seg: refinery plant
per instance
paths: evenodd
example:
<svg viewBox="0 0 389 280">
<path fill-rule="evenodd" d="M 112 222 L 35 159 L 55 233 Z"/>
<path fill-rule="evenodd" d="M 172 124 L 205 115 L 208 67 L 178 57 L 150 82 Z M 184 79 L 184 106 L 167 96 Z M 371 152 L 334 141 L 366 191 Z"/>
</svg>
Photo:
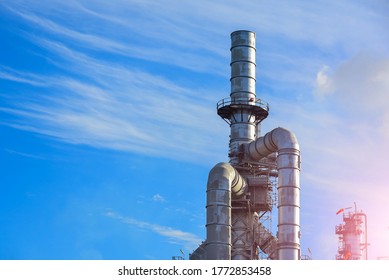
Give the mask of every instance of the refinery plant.
<svg viewBox="0 0 389 280">
<path fill-rule="evenodd" d="M 353 211 L 347 211 L 353 207 L 341 208 L 336 214 L 342 213 L 343 217 L 343 223 L 336 226 L 335 228 L 335 232 L 338 236 L 339 245 L 338 248 L 338 253 L 335 258 L 338 260 L 368 260 L 368 255 L 367 228 L 367 215 L 361 211 L 357 211 L 356 203 Z"/>
<path fill-rule="evenodd" d="M 231 90 L 230 97 L 220 100 L 217 104 L 217 114 L 230 125 L 229 154 L 229 163 L 219 163 L 214 166 L 209 173 L 206 191 L 206 239 L 189 257 L 193 260 L 251 260 L 261 258 L 280 260 L 301 260 L 300 242 L 300 149 L 296 136 L 290 131 L 284 128 L 279 127 L 261 136 L 261 122 L 269 115 L 269 108 L 268 104 L 256 96 L 255 88 L 256 80 L 256 61 L 255 32 L 240 30 L 231 33 Z M 271 212 L 274 206 L 278 210 L 277 233 L 273 233 L 271 221 Z"/>
<path fill-rule="evenodd" d="M 230 97 L 220 100 L 216 105 L 217 113 L 230 127 L 229 154 L 229 163 L 222 162 L 215 165 L 209 173 L 206 191 L 206 239 L 190 256 L 190 260 L 251 260 L 260 259 L 283 260 L 310 260 L 310 256 L 300 254 L 300 149 L 296 136 L 289 130 L 279 127 L 261 136 L 261 122 L 269 115 L 269 105 L 263 100 L 257 97 L 255 92 L 256 76 L 256 59 L 255 32 L 241 30 L 231 33 L 231 79 L 230 77 L 231 89 Z M 335 232 L 338 236 L 338 250 L 336 260 L 368 260 L 367 223 L 367 215 L 362 211 L 358 211 L 354 202 L 354 211 L 349 211 L 353 207 L 342 208 L 336 214 L 342 214 L 343 222 L 335 227 Z M 273 234 L 272 217 L 273 207 L 278 209 L 277 232 Z"/>
</svg>

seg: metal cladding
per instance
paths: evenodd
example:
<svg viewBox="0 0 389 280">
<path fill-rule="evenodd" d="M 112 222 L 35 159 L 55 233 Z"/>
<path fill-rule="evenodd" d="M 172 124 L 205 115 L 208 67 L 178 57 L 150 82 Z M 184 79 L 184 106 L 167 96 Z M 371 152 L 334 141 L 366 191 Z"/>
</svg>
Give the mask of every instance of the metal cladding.
<svg viewBox="0 0 389 280">
<path fill-rule="evenodd" d="M 205 243 L 205 247 L 207 254 L 207 259 L 218 260 L 227 260 L 231 259 L 231 193 L 237 196 L 244 194 L 247 184 L 241 175 L 228 163 L 219 163 L 209 173 L 207 188 L 207 203 L 206 207 L 207 211 L 207 222 L 206 226 L 207 230 L 207 239 Z"/>
<path fill-rule="evenodd" d="M 217 104 L 217 112 L 230 126 L 229 163 L 219 163 L 210 171 L 207 186 L 207 221 L 206 225 L 207 235 L 206 239 L 191 255 L 190 259 L 226 259 L 241 260 L 258 259 L 258 251 L 263 252 L 270 259 L 293 260 L 300 259 L 300 154 L 298 142 L 294 134 L 283 128 L 277 128 L 260 138 L 260 124 L 268 115 L 269 108 L 267 104 L 256 97 L 255 88 L 256 61 L 255 32 L 241 30 L 231 33 L 231 90 L 230 97 L 220 100 Z M 273 208 L 272 194 L 273 184 L 269 178 L 278 178 L 278 232 L 276 238 L 259 220 Z"/>
<path fill-rule="evenodd" d="M 255 33 L 249 31 L 242 30 L 231 33 L 231 89 L 230 98 L 226 98 L 218 102 L 217 106 L 218 114 L 230 124 L 231 130 L 229 148 L 230 164 L 238 164 L 239 145 L 250 142 L 256 139 L 259 122 L 268 116 L 268 105 L 261 100 L 256 98 L 255 89 L 255 71 L 256 67 L 255 60 L 256 56 L 255 41 Z"/>
<path fill-rule="evenodd" d="M 236 31 L 231 34 L 231 80 L 230 78 L 231 86 L 231 93 L 230 95 L 232 100 L 237 99 L 235 100 L 241 99 L 250 98 L 254 101 L 256 96 L 255 93 L 255 74 L 256 66 L 255 61 L 256 57 L 255 40 L 255 33 L 248 31 Z"/>
</svg>

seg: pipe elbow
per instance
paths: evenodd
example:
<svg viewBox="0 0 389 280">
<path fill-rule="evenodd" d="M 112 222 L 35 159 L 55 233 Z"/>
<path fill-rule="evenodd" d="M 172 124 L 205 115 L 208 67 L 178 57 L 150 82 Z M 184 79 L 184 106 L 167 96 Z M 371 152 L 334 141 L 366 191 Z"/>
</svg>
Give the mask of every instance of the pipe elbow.
<svg viewBox="0 0 389 280">
<path fill-rule="evenodd" d="M 286 129 L 279 127 L 243 147 L 245 155 L 249 160 L 260 160 L 268 156 L 272 153 L 277 152 L 278 192 L 278 248 L 277 250 L 279 259 L 283 260 L 294 259 L 299 259 L 300 241 L 300 184 L 299 180 L 300 166 L 300 156 L 299 145 L 296 137 L 293 133 Z"/>
<path fill-rule="evenodd" d="M 290 148 L 292 149 L 299 150 L 299 145 L 297 139 L 297 138 L 294 133 L 284 128 L 280 127 L 278 127 L 270 132 L 271 141 L 276 144 L 279 150 L 285 148 Z"/>
<path fill-rule="evenodd" d="M 207 211 L 207 222 L 206 226 L 207 230 L 207 236 L 205 246 L 207 257 L 207 259 L 223 259 L 231 259 L 231 250 L 232 246 L 231 235 L 231 229 L 232 225 L 231 218 L 231 193 L 237 196 L 243 195 L 245 193 L 247 186 L 246 182 L 240 174 L 228 163 L 217 163 L 211 170 L 208 177 L 207 192 L 207 203 L 206 207 Z"/>
<path fill-rule="evenodd" d="M 215 165 L 211 170 L 208 177 L 207 191 L 214 190 L 222 190 L 231 191 L 234 196 L 240 196 L 244 194 L 247 188 L 247 184 L 243 177 L 239 174 L 237 170 L 229 164 L 221 162 Z"/>
<path fill-rule="evenodd" d="M 296 137 L 294 133 L 282 127 L 278 127 L 269 132 L 263 136 L 252 142 L 244 146 L 244 150 L 246 155 L 251 159 L 255 160 L 259 160 L 275 152 L 279 152 L 285 149 L 299 151 L 299 145 Z"/>
</svg>

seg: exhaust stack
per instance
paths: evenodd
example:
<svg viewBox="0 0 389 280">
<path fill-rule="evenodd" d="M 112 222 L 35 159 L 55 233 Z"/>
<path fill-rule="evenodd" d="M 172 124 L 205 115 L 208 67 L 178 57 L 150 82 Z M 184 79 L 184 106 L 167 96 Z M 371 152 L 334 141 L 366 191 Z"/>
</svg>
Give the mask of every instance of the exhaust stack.
<svg viewBox="0 0 389 280">
<path fill-rule="evenodd" d="M 241 260 L 258 259 L 259 252 L 263 253 L 270 259 L 300 260 L 300 224 L 299 220 L 300 208 L 299 185 L 300 163 L 300 151 L 295 135 L 286 129 L 277 128 L 260 138 L 260 124 L 268 115 L 269 108 L 268 104 L 256 97 L 255 88 L 256 80 L 255 76 L 256 66 L 255 32 L 240 30 L 231 33 L 231 90 L 230 97 L 220 100 L 217 104 L 217 113 L 230 125 L 229 158 L 229 163 L 219 163 L 210 171 L 207 186 L 207 236 L 205 241 L 191 254 L 190 259 L 224 259 Z M 261 218 L 272 210 L 273 204 L 272 194 L 273 182 L 278 180 L 278 232 L 275 237 L 261 222 Z"/>
<path fill-rule="evenodd" d="M 256 65 L 255 33 L 248 31 L 240 30 L 242 31 L 236 31 L 231 34 L 231 79 L 230 77 L 231 89 L 230 98 L 221 99 L 217 104 L 217 113 L 229 124 L 231 129 L 229 147 L 229 154 L 230 162 L 233 166 L 239 163 L 239 148 L 241 144 L 253 141 L 258 137 L 259 123 L 268 116 L 268 105 L 261 100 L 256 98 L 255 87 L 256 81 L 255 77 Z"/>
</svg>

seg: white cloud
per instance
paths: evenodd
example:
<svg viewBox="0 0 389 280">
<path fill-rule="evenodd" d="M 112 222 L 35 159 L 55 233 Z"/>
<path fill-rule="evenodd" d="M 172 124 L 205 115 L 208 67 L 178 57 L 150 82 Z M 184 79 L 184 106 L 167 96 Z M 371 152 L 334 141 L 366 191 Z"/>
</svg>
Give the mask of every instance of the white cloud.
<svg viewBox="0 0 389 280">
<path fill-rule="evenodd" d="M 388 5 L 382 1 L 366 4 L 353 1 L 279 2 L 275 5 L 271 1 L 246 2 L 238 7 L 234 1 L 149 1 L 100 1 L 72 1 L 31 2 L 15 1 L 5 4 L 27 25 L 33 26 L 35 32 L 21 33 L 42 50 L 41 55 L 57 69 L 55 74 L 39 73 L 4 67 L 0 68 L 0 78 L 29 86 L 29 99 L 20 93 L 16 102 L 4 98 L 10 106 L 3 105 L 1 110 L 11 117 L 2 121 L 13 127 L 51 136 L 66 142 L 201 162 L 217 162 L 218 158 L 226 159 L 228 140 L 228 128 L 216 115 L 214 108 L 216 100 L 228 96 L 229 32 L 238 29 L 250 29 L 257 32 L 257 82 L 261 97 L 270 103 L 271 115 L 264 123 L 264 127 L 284 126 L 295 132 L 301 144 L 302 154 L 302 197 L 308 188 L 325 195 L 331 207 L 342 201 L 357 199 L 367 204 L 379 201 L 386 206 L 386 169 L 389 152 L 386 143 L 389 138 L 389 101 L 388 21 L 387 17 Z M 174 229 L 127 218 L 120 217 L 120 221 L 157 232 L 161 235 L 189 241 L 192 237 Z M 180 72 L 189 70 L 208 74 L 195 81 L 188 81 Z M 215 89 L 210 83 L 225 76 L 225 85 L 220 83 Z M 77 24 L 81 17 L 84 24 Z M 150 61 L 157 62 L 150 68 Z"/>
<path fill-rule="evenodd" d="M 36 94 L 33 100 L 20 98 L 16 104 L 11 102 L 15 109 L 4 107 L 0 108 L 3 112 L 22 117 L 18 122 L 7 122 L 10 126 L 52 136 L 63 141 L 75 144 L 86 144 L 97 147 L 105 147 L 113 149 L 142 153 L 186 160 L 204 161 L 204 157 L 210 157 L 218 150 L 217 145 L 213 140 L 213 135 L 218 132 L 217 127 L 223 127 L 223 122 L 212 112 L 213 105 L 206 96 L 201 96 L 201 90 L 190 90 L 161 76 L 157 76 L 138 70 L 131 69 L 120 65 L 113 65 L 103 61 L 99 61 L 58 44 L 52 43 L 48 46 L 81 73 L 87 73 L 90 81 L 69 76 L 46 76 L 7 69 L 2 72 L 13 74 L 13 81 L 42 86 L 50 90 L 51 94 L 47 95 L 40 90 L 34 90 Z M 204 125 L 205 119 L 214 123 L 213 127 Z M 192 155 L 195 150 L 197 155 Z"/>
<path fill-rule="evenodd" d="M 22 152 L 13 150 L 11 149 L 4 148 L 3 150 L 10 154 L 11 154 L 24 157 L 36 159 L 42 160 L 46 160 L 45 159 L 44 157 L 33 154 L 27 153 Z"/>
<path fill-rule="evenodd" d="M 141 14 L 137 9 L 135 12 L 139 17 L 132 17 L 129 21 L 126 13 L 125 19 L 120 20 L 120 11 L 114 10 L 117 19 L 114 26 L 108 25 L 107 28 L 111 28 L 117 31 L 111 34 L 102 32 L 98 29 L 84 29 L 79 25 L 72 25 L 69 21 L 63 23 L 50 13 L 50 8 L 42 7 L 42 10 L 37 11 L 32 8 L 19 10 L 8 7 L 9 10 L 30 24 L 38 25 L 41 30 L 48 32 L 48 36 L 60 41 L 66 41 L 75 48 L 106 52 L 123 56 L 176 65 L 182 68 L 195 71 L 206 72 L 211 71 L 220 75 L 224 75 L 223 65 L 218 58 L 227 55 L 228 51 L 223 51 L 213 49 L 214 44 L 204 44 L 204 40 L 199 39 L 194 35 L 192 40 L 184 28 L 177 28 L 178 25 L 170 23 L 175 18 L 169 18 L 169 21 L 163 20 L 159 25 L 157 16 L 149 21 L 142 21 L 143 31 L 139 33 L 138 25 L 133 23 L 140 20 Z M 106 18 L 106 8 L 100 13 L 92 12 L 84 7 L 77 5 L 72 8 L 72 13 L 67 15 L 66 9 L 56 12 L 64 17 L 71 17 L 75 15 L 83 16 L 89 19 L 88 23 L 92 25 L 106 25 L 102 19 Z M 168 30 L 173 36 L 160 35 L 165 32 L 154 32 L 156 25 Z M 160 41 L 160 44 L 148 44 L 150 39 Z M 198 40 L 195 48 L 191 42 Z M 25 34 L 28 37 L 34 37 L 37 35 Z M 145 8 L 150 12 L 150 7 Z M 146 26 L 151 23 L 153 26 Z M 200 50 L 204 48 L 206 52 Z M 208 54 L 213 51 L 213 55 Z M 183 36 L 186 38 L 178 39 Z"/>
<path fill-rule="evenodd" d="M 16 70 L 8 67 L 0 66 L 0 79 L 11 81 L 13 81 L 19 83 L 27 84 L 32 86 L 39 87 L 45 86 L 45 81 L 41 79 L 41 77 L 32 73 L 28 73 L 21 71 Z"/>
<path fill-rule="evenodd" d="M 360 110 L 363 112 L 377 112 L 377 110 L 386 110 L 389 104 L 389 56 L 369 53 L 364 52 L 358 54 L 343 62 L 339 65 L 330 73 L 328 65 L 324 67 L 318 72 L 316 82 L 319 92 L 326 93 L 332 93 L 336 94 L 335 98 L 344 103 L 344 105 L 355 111 Z"/>
<path fill-rule="evenodd" d="M 315 92 L 318 96 L 322 96 L 333 93 L 334 89 L 332 88 L 334 87 L 333 82 L 329 76 L 329 72 L 330 68 L 326 65 L 325 64 L 318 72 L 316 76 L 316 85 L 315 83 L 316 88 Z"/>
<path fill-rule="evenodd" d="M 149 230 L 158 234 L 162 236 L 167 237 L 169 242 L 171 242 L 185 245 L 189 249 L 193 250 L 197 248 L 197 246 L 202 242 L 201 238 L 191 233 L 186 232 L 170 227 L 146 222 L 134 219 L 134 218 L 122 216 L 119 214 L 112 211 L 106 211 L 105 216 L 116 219 L 125 224 L 131 225 L 139 228 Z"/>
<path fill-rule="evenodd" d="M 380 110 L 386 110 L 389 103 L 389 59 L 384 59 L 381 57 L 361 56 L 357 56 L 340 67 L 336 76 L 333 77 L 335 85 L 340 96 L 344 102 L 350 105 L 356 106 L 364 111 L 368 110 L 370 112 Z"/>
<path fill-rule="evenodd" d="M 159 194 L 155 194 L 154 196 L 153 194 L 152 200 L 155 201 L 160 202 L 164 202 L 165 200 L 165 198 Z"/>
</svg>

